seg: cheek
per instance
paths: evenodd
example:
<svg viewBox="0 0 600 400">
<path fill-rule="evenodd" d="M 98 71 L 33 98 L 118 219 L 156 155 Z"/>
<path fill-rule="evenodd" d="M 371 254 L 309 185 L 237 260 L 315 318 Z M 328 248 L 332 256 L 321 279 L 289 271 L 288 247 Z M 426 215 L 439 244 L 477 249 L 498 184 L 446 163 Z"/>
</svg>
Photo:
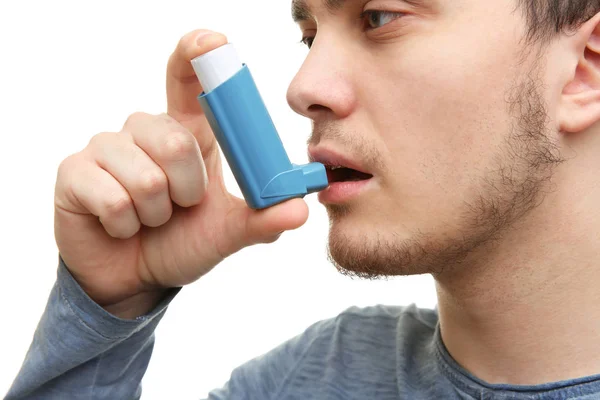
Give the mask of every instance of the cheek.
<svg viewBox="0 0 600 400">
<path fill-rule="evenodd" d="M 421 39 L 414 38 L 399 51 L 380 52 L 376 64 L 380 67 L 372 69 L 361 98 L 369 100 L 369 104 L 363 104 L 367 117 L 384 145 L 384 156 L 390 172 L 386 184 L 392 187 L 393 196 L 413 200 L 403 203 L 412 212 L 418 212 L 411 204 L 422 210 L 438 210 L 437 216 L 444 211 L 439 208 L 448 207 L 448 214 L 456 214 L 456 206 L 478 190 L 481 180 L 494 165 L 499 150 L 511 129 L 511 120 L 508 115 L 506 94 L 513 84 L 515 75 L 515 43 L 510 35 L 494 43 L 476 38 L 460 40 L 456 37 L 469 37 L 460 32 L 453 36 L 447 32 Z"/>
<path fill-rule="evenodd" d="M 401 56 L 385 55 L 376 64 L 382 66 L 372 72 L 367 90 L 370 94 L 361 98 L 374 99 L 373 104 L 367 105 L 371 120 L 396 159 L 400 155 L 419 164 L 437 163 L 448 172 L 484 162 L 486 153 L 493 151 L 509 131 L 509 121 L 507 109 L 507 93 L 514 81 L 515 71 L 513 67 L 515 63 L 514 42 L 508 40 L 490 45 L 489 41 L 459 40 L 454 36 L 440 34 L 426 39 L 414 39 L 410 44 L 402 47 Z"/>
</svg>

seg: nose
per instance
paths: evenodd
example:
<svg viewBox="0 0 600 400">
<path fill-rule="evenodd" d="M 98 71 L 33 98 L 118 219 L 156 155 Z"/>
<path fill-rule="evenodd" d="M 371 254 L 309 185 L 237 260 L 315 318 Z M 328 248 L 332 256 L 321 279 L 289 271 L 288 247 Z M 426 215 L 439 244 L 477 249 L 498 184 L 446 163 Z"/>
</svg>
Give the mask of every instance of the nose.
<svg viewBox="0 0 600 400">
<path fill-rule="evenodd" d="M 315 121 L 325 119 L 343 119 L 351 114 L 356 106 L 356 98 L 352 83 L 352 60 L 345 52 L 342 43 L 326 42 L 326 37 L 321 36 L 319 41 L 315 41 L 304 63 L 291 83 L 287 92 L 287 100 L 292 109 L 297 113 Z"/>
</svg>

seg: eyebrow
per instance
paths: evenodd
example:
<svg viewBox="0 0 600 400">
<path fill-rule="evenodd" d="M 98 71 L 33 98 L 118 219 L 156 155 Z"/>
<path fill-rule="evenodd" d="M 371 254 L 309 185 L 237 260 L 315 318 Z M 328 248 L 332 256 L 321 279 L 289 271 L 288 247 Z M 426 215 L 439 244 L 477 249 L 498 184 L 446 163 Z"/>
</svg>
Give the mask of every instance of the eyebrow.
<svg viewBox="0 0 600 400">
<path fill-rule="evenodd" d="M 292 0 L 292 18 L 296 23 L 312 19 L 313 17 L 309 6 L 306 0 Z M 343 8 L 346 3 L 353 0 L 321 0 L 329 12 L 333 13 Z M 415 7 L 425 7 L 426 4 L 434 1 L 432 0 L 402 0 L 405 2 Z"/>
<path fill-rule="evenodd" d="M 299 22 L 308 20 L 312 18 L 312 16 L 310 8 L 305 0 L 292 0 L 292 17 L 295 22 Z M 348 0 L 322 0 L 324 4 L 328 11 L 333 12 L 340 10 Z"/>
</svg>

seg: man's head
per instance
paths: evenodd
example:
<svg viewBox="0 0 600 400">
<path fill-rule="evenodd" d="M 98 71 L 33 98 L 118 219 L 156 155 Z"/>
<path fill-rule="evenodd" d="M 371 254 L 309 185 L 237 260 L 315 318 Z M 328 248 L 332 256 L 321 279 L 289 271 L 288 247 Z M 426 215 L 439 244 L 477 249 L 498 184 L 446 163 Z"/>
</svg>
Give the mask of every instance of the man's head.
<svg viewBox="0 0 600 400">
<path fill-rule="evenodd" d="M 556 170 L 576 160 L 566 162 L 565 149 L 571 147 L 570 138 L 588 132 L 600 117 L 600 55 L 599 0 L 295 0 L 291 8 L 311 49 L 306 60 L 289 89 L 288 99 L 294 110 L 314 120 L 314 132 L 309 142 L 312 158 L 325 163 L 351 167 L 370 175 L 339 171 L 330 173 L 333 180 L 373 178 L 363 181 L 336 185 L 320 196 L 330 212 L 331 226 L 329 246 L 331 257 L 342 272 L 364 277 L 435 272 L 460 263 L 490 241 L 500 240 L 516 221 L 532 215 L 550 191 L 563 190 L 573 176 L 554 180 Z"/>
</svg>

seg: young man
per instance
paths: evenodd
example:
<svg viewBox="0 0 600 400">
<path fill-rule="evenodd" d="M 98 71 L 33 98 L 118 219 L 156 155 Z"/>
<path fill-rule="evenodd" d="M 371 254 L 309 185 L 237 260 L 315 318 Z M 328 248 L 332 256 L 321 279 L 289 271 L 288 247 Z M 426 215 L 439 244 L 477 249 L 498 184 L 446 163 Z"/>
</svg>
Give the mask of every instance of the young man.
<svg viewBox="0 0 600 400">
<path fill-rule="evenodd" d="M 332 320 L 319 322 L 291 341 L 235 370 L 227 386 L 209 395 L 217 399 L 600 399 L 600 245 L 600 2 L 596 0 L 295 0 L 291 8 L 311 51 L 288 91 L 292 108 L 315 122 L 308 150 L 313 160 L 344 168 L 330 171 L 331 187 L 319 195 L 331 218 L 330 253 L 339 272 L 365 277 L 430 273 L 437 279 L 438 311 L 396 307 L 353 308 Z M 280 232 L 301 226 L 308 216 L 304 201 L 296 200 L 256 213 L 224 190 L 216 142 L 194 97 L 200 90 L 188 61 L 227 42 L 223 35 L 198 30 L 184 37 L 171 57 L 168 70 L 168 111 L 163 115 L 132 114 L 121 132 L 98 134 L 84 150 L 66 159 L 60 167 L 56 190 L 56 236 L 61 255 L 58 280 L 21 371 L 6 399 L 128 399 L 140 397 L 140 383 L 152 351 L 153 331 L 179 287 L 197 280 L 230 254 L 252 244 L 276 240 Z"/>
</svg>

